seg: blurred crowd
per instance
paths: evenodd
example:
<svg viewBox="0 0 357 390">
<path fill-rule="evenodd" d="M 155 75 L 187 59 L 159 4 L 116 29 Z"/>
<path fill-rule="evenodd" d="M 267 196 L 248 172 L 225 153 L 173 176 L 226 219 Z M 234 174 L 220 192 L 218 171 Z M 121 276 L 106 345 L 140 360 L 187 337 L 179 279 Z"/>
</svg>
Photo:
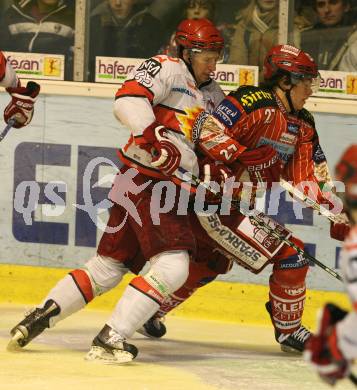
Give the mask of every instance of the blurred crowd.
<svg viewBox="0 0 357 390">
<path fill-rule="evenodd" d="M 262 70 L 262 62 L 268 50 L 278 42 L 279 18 L 279 0 L 88 0 L 90 17 L 88 21 L 89 41 L 89 78 L 93 79 L 96 56 L 147 58 L 158 53 L 163 53 L 175 56 L 175 45 L 172 34 L 181 20 L 187 18 L 208 18 L 214 22 L 225 38 L 226 46 L 223 58 L 224 63 L 247 65 L 258 65 Z M 64 54 L 66 59 L 66 79 L 71 79 L 73 68 L 73 51 L 75 32 L 75 0 L 0 0 L 0 48 L 5 51 Z M 357 0 L 295 0 L 294 28 L 289 43 L 302 48 L 313 56 L 321 70 L 357 71 Z"/>
</svg>

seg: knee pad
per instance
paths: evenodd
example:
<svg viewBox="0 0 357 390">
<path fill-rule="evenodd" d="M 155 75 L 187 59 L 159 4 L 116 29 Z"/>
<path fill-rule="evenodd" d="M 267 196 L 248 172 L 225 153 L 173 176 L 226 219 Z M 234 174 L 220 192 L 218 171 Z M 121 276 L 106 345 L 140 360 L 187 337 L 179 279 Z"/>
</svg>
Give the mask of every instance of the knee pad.
<svg viewBox="0 0 357 390">
<path fill-rule="evenodd" d="M 181 287 L 187 279 L 189 274 L 189 264 L 190 260 L 188 252 L 183 250 L 178 250 L 174 251 L 167 251 L 155 256 L 150 259 L 151 265 L 151 270 L 143 277 L 150 283 L 156 279 L 163 284 L 165 290 L 164 295 L 172 293 Z"/>
<path fill-rule="evenodd" d="M 290 286 L 298 286 L 305 282 L 306 275 L 309 267 L 309 263 L 308 260 L 291 248 L 286 248 L 288 249 L 282 251 L 277 258 L 275 258 L 272 277 L 275 282 L 281 285 Z M 303 242 L 293 237 L 291 240 L 303 250 Z"/>
<path fill-rule="evenodd" d="M 92 287 L 93 297 L 98 296 L 110 290 L 118 285 L 122 279 L 124 275 L 128 272 L 128 268 L 124 264 L 117 261 L 109 257 L 99 256 L 101 255 L 97 255 L 92 258 L 86 263 L 81 271 L 86 273 L 88 276 Z M 72 272 L 72 277 L 75 278 L 74 272 Z"/>
</svg>

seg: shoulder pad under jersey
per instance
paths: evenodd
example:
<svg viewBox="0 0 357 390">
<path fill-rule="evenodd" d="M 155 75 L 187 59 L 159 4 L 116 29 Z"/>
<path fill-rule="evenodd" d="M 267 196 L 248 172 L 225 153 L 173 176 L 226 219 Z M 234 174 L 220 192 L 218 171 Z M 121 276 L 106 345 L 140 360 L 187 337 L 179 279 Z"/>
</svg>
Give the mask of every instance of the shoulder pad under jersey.
<svg viewBox="0 0 357 390">
<path fill-rule="evenodd" d="M 249 113 L 257 109 L 269 106 L 277 106 L 276 101 L 271 91 L 260 87 L 252 86 L 241 86 L 235 91 L 230 93 L 229 96 L 230 96 L 237 100 L 247 113 Z"/>
<path fill-rule="evenodd" d="M 314 128 L 315 128 L 315 121 L 313 115 L 306 109 L 304 108 L 299 111 L 298 118 L 301 119 L 307 123 Z"/>
</svg>

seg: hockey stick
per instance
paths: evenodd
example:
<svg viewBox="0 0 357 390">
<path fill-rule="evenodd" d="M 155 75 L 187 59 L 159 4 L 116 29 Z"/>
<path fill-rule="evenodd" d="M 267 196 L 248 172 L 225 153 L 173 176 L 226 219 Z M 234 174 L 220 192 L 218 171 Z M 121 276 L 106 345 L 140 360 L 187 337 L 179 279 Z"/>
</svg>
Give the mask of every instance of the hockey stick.
<svg viewBox="0 0 357 390">
<path fill-rule="evenodd" d="M 318 203 L 293 186 L 290 182 L 284 181 L 286 180 L 281 179 L 280 184 L 284 189 L 290 193 L 295 197 L 300 200 L 308 206 L 320 213 L 322 215 L 326 217 L 331 221 L 334 223 L 343 223 L 342 218 L 344 218 L 339 215 L 336 215 L 324 207 L 323 207 Z"/>
<path fill-rule="evenodd" d="M 299 247 L 293 242 L 281 235 L 268 225 L 261 217 L 258 211 L 254 209 L 252 211 L 248 205 L 242 202 L 234 202 L 233 200 L 232 205 L 237 209 L 244 215 L 253 221 L 267 233 L 274 237 L 283 242 L 288 246 L 294 249 L 299 254 L 321 268 L 335 278 L 343 282 L 343 280 L 341 276 L 333 270 L 315 258 Z M 225 196 L 220 196 L 219 192 L 215 190 L 195 176 L 189 172 L 180 167 L 177 169 L 185 176 L 189 178 L 194 184 L 198 186 L 202 186 L 213 194 L 220 197 L 222 201 L 225 200 Z M 230 201 L 232 199 L 226 199 Z"/>
<path fill-rule="evenodd" d="M 4 139 L 7 134 L 16 122 L 16 120 L 14 119 L 10 119 L 8 123 L 4 129 L 1 133 L 0 136 L 0 142 Z"/>
</svg>

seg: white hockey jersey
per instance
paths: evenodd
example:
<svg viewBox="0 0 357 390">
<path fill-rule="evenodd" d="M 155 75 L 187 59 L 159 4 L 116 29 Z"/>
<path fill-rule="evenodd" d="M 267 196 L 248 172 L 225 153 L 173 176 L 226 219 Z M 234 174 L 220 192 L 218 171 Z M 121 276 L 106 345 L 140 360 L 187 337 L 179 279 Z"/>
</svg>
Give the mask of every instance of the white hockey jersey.
<svg viewBox="0 0 357 390">
<path fill-rule="evenodd" d="M 3 53 L 0 50 L 0 86 L 7 88 L 10 87 L 15 87 L 19 85 L 19 80 L 15 72 L 11 66 L 6 59 Z"/>
<path fill-rule="evenodd" d="M 125 147 L 119 150 L 119 157 L 127 165 L 136 168 L 143 173 L 161 179 L 166 178 L 159 171 L 151 166 L 152 156 L 138 145 L 145 142 L 142 135 L 144 130 L 154 122 L 163 125 L 168 131 L 168 136 L 176 145 L 182 154 L 181 167 L 197 176 L 198 172 L 197 160 L 194 150 L 195 143 L 198 137 L 192 130 L 194 120 L 201 111 L 205 110 L 211 112 L 220 102 L 224 97 L 224 93 L 216 82 L 212 79 L 198 87 L 184 60 L 163 55 L 158 55 L 145 61 L 129 75 L 127 80 L 117 92 L 114 107 L 114 113 L 118 120 L 131 130 L 131 136 Z"/>
<path fill-rule="evenodd" d="M 345 358 L 350 359 L 357 359 L 357 279 L 357 225 L 350 232 L 344 244 L 340 259 L 341 259 L 341 263 L 342 275 L 344 279 L 348 295 L 349 295 L 352 305 L 352 311 L 341 321 L 337 325 L 337 333 L 338 345 Z"/>
</svg>

